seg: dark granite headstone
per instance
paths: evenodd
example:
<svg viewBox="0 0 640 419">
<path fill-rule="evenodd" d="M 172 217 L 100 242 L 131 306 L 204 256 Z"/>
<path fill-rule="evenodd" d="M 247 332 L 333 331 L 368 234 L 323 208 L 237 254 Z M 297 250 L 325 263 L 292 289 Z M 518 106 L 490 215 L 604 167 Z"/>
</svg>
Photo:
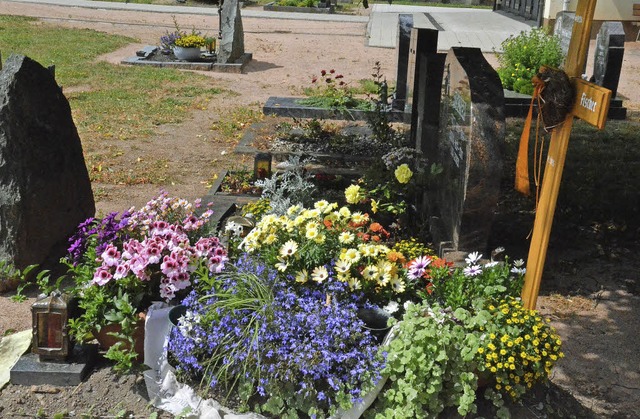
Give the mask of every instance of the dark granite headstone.
<svg viewBox="0 0 640 419">
<path fill-rule="evenodd" d="M 433 159 L 436 149 L 427 147 L 437 144 L 436 139 L 438 134 L 440 101 L 443 71 L 446 54 L 437 54 L 438 30 L 422 28 L 413 28 L 411 34 L 411 41 L 409 54 L 407 98 L 406 111 L 411 113 L 411 128 L 410 132 L 411 142 L 417 150 L 421 150 L 428 159 Z"/>
<path fill-rule="evenodd" d="M 413 14 L 398 14 L 398 31 L 397 54 L 397 63 L 396 86 L 394 98 L 392 104 L 392 109 L 404 111 L 407 92 L 407 75 L 409 56 L 409 52 L 411 36 L 411 31 L 413 27 Z"/>
<path fill-rule="evenodd" d="M 225 0 L 221 8 L 220 30 L 221 34 L 220 46 L 217 61 L 219 63 L 232 63 L 239 59 L 244 53 L 244 35 L 240 9 L 240 4 L 238 0 Z"/>
<path fill-rule="evenodd" d="M 595 83 L 612 91 L 612 98 L 616 97 L 623 60 L 625 33 L 621 22 L 604 22 L 601 27 L 597 36 L 596 45 L 594 56 L 594 71 L 593 78 Z"/>
<path fill-rule="evenodd" d="M 496 72 L 485 59 L 479 48 L 451 48 L 447 55 L 443 77 L 437 162 L 444 168 L 433 189 L 427 192 L 430 209 L 432 235 L 441 255 L 457 251 L 486 251 L 487 243 L 499 194 L 502 165 L 500 146 L 505 134 L 504 99 L 502 85 Z"/>
<path fill-rule="evenodd" d="M 68 237 L 74 232 L 78 224 L 95 213 L 95 206 L 88 173 L 85 165 L 81 143 L 73 121 L 69 104 L 55 80 L 51 72 L 36 62 L 24 56 L 12 55 L 6 60 L 4 68 L 0 72 L 0 260 L 9 260 L 19 267 L 42 263 L 49 259 L 58 260 L 66 251 Z"/>
</svg>

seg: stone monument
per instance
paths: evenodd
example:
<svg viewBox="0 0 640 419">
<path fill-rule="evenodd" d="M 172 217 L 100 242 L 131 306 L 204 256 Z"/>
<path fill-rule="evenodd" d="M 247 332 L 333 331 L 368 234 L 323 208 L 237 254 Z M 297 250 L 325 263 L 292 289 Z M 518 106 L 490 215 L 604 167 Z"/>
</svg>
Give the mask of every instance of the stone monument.
<svg viewBox="0 0 640 419">
<path fill-rule="evenodd" d="M 458 251 L 478 251 L 485 252 L 499 195 L 502 167 L 500 144 L 505 137 L 504 95 L 500 80 L 496 72 L 486 60 L 479 48 L 454 47 L 448 52 L 445 63 L 442 90 L 440 116 L 440 131 L 436 146 L 438 163 L 444 168 L 434 187 L 427 192 L 431 233 L 441 256 Z"/>
<path fill-rule="evenodd" d="M 72 118 L 69 104 L 50 71 L 28 57 L 11 55 L 0 72 L 0 260 L 10 261 L 20 268 L 33 264 L 41 264 L 47 260 L 57 260 L 66 253 L 68 238 L 75 230 L 79 223 L 95 214 L 95 206 L 88 173 L 85 165 L 81 143 Z"/>
<path fill-rule="evenodd" d="M 397 63 L 396 86 L 395 92 L 392 104 L 392 109 L 397 110 L 404 111 L 407 92 L 407 76 L 410 44 L 411 40 L 411 31 L 413 27 L 413 14 L 398 14 Z"/>
<path fill-rule="evenodd" d="M 411 127 L 410 134 L 411 144 L 418 150 L 422 151 L 427 158 L 432 161 L 437 151 L 435 147 L 437 143 L 436 138 L 438 134 L 439 124 L 441 87 L 446 53 L 437 53 L 438 31 L 433 29 L 423 28 L 412 28 L 411 35 L 407 80 L 407 95 L 405 111 L 411 114 Z"/>
<path fill-rule="evenodd" d="M 220 11 L 220 30 L 221 36 L 219 49 L 217 58 L 217 62 L 223 64 L 232 63 L 239 59 L 244 53 L 244 35 L 240 9 L 240 4 L 238 0 L 225 0 L 221 2 Z"/>
<path fill-rule="evenodd" d="M 612 98 L 616 97 L 623 60 L 625 33 L 621 22 L 603 22 L 596 39 L 596 46 L 594 56 L 594 67 L 593 82 L 612 91 Z"/>
<path fill-rule="evenodd" d="M 571 38 L 573 27 L 575 20 L 575 12 L 569 11 L 562 11 L 557 13 L 556 18 L 554 29 L 554 34 L 559 38 L 560 42 L 560 46 L 564 57 L 566 57 L 568 52 L 569 44 Z"/>
</svg>

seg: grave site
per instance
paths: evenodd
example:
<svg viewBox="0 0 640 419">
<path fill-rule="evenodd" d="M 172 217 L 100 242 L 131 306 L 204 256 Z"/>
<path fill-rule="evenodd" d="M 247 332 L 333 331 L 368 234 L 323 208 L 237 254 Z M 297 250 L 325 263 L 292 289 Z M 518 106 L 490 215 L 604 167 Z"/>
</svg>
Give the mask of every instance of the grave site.
<svg viewBox="0 0 640 419">
<path fill-rule="evenodd" d="M 593 29 L 596 0 L 582 0 L 557 15 L 555 27 L 542 35 L 529 20 L 522 32 L 501 32 L 498 50 L 450 43 L 450 27 L 438 10 L 358 5 L 345 13 L 304 13 L 292 19 L 284 6 L 242 5 L 236 0 L 215 4 L 115 4 L 80 0 L 72 5 L 0 0 L 0 417 L 193 418 L 423 418 L 428 417 L 635 418 L 640 406 L 640 355 L 638 337 L 640 242 L 639 204 L 640 45 L 621 22 L 605 22 Z M 374 38 L 372 29 L 382 13 L 393 13 L 392 47 Z M 486 18 L 519 19 L 501 11 L 470 9 Z M 462 9 L 447 16 L 454 22 L 471 17 Z M 180 46 L 196 49 L 191 58 L 178 58 Z M 475 36 L 498 37 L 489 26 Z"/>
</svg>

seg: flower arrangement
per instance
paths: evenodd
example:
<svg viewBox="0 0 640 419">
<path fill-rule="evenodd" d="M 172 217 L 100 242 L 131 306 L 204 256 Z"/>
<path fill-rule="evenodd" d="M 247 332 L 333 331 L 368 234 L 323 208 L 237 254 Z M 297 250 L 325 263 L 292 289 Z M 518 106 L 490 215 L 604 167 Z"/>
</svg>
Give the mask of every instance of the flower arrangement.
<svg viewBox="0 0 640 419">
<path fill-rule="evenodd" d="M 371 221 L 367 213 L 353 212 L 346 206 L 338 208 L 337 204 L 322 200 L 315 202 L 313 210 L 295 205 L 289 208 L 285 215 L 277 216 L 272 214 L 264 216 L 244 239 L 240 246 L 242 250 L 255 255 L 285 275 L 292 283 L 307 287 L 316 288 L 329 279 L 348 284 L 348 292 L 362 292 L 370 302 L 386 305 L 391 299 L 403 301 L 411 298 L 416 287 L 420 287 L 418 281 L 407 281 L 402 263 L 403 258 L 383 243 L 390 233 L 381 225 Z"/>
<path fill-rule="evenodd" d="M 71 293 L 77 297 L 82 314 L 77 318 L 70 320 L 70 332 L 79 342 L 94 338 L 93 333 L 111 324 L 122 325 L 122 332 L 113 332 L 121 341 L 107 350 L 106 357 L 115 361 L 117 371 L 130 369 L 138 355 L 134 348 L 133 336 L 139 313 L 145 310 L 153 300 L 172 301 L 182 290 L 185 294 L 192 285 L 193 272 L 221 272 L 227 259 L 226 252 L 217 238 L 206 235 L 205 227 L 212 211 L 207 209 L 201 216 L 195 215 L 194 210 L 199 207 L 199 202 L 192 204 L 182 199 L 170 198 L 163 192 L 140 210 L 124 212 L 120 217 L 114 212 L 101 220 L 89 219 L 80 225 L 77 233 L 72 237 L 67 261 L 70 276 L 76 281 Z"/>
<path fill-rule="evenodd" d="M 410 278 L 416 277 L 423 278 L 427 283 L 426 287 L 421 290 L 421 296 L 426 300 L 436 300 L 446 307 L 459 308 L 457 307 L 471 308 L 476 299 L 500 299 L 519 295 L 523 285 L 525 269 L 523 260 L 518 260 L 511 264 L 507 261 L 503 262 L 482 262 L 482 254 L 472 251 L 465 260 L 466 266 L 454 268 L 443 260 L 435 260 L 430 256 L 416 258 L 408 264 L 408 274 Z"/>
<path fill-rule="evenodd" d="M 369 205 L 372 213 L 382 216 L 388 215 L 398 217 L 414 209 L 417 198 L 416 193 L 424 187 L 434 177 L 442 171 L 437 164 L 429 167 L 422 153 L 411 148 L 400 147 L 382 156 L 381 160 L 373 165 L 358 182 L 349 186 L 345 191 L 346 202 L 352 204 Z"/>
<path fill-rule="evenodd" d="M 232 269 L 217 277 L 216 292 L 205 296 L 192 292 L 184 301 L 189 310 L 172 332 L 169 342 L 169 351 L 177 363 L 178 375 L 198 378 L 206 389 L 228 401 L 235 400 L 238 405 L 234 407 L 242 411 L 251 410 L 268 414 L 274 417 L 327 417 L 340 408 L 348 408 L 365 393 L 380 377 L 383 361 L 377 354 L 377 344 L 358 318 L 353 301 L 334 301 L 326 305 L 323 291 L 294 288 L 282 280 L 277 271 L 243 256 Z"/>
<path fill-rule="evenodd" d="M 200 48 L 205 46 L 206 42 L 206 38 L 197 34 L 191 34 L 187 35 L 181 36 L 174 40 L 174 46 L 185 48 Z"/>
<path fill-rule="evenodd" d="M 485 366 L 485 371 L 489 371 L 495 378 L 494 388 L 497 392 L 510 396 L 513 400 L 517 400 L 537 382 L 548 378 L 552 367 L 556 361 L 565 356 L 561 351 L 561 341 L 555 330 L 534 310 L 525 309 L 520 300 L 511 297 L 492 304 L 487 307 L 491 317 L 484 330 L 478 352 L 484 358 Z M 495 393 L 491 391 L 490 398 L 499 400 Z"/>
<path fill-rule="evenodd" d="M 206 45 L 212 45 L 215 49 L 215 39 L 204 36 L 193 28 L 190 34 L 181 29 L 174 15 L 174 22 L 175 30 L 171 32 L 166 31 L 165 35 L 161 36 L 160 41 L 161 49 L 166 53 L 168 53 L 176 46 L 184 48 L 200 48 Z"/>
<path fill-rule="evenodd" d="M 498 409 L 498 414 L 505 414 L 503 395 L 508 395 L 516 401 L 536 382 L 546 378 L 555 362 L 562 357 L 560 338 L 535 310 L 525 310 L 519 297 L 524 275 L 523 261 L 510 262 L 483 262 L 481 253 L 471 252 L 465 260 L 466 266 L 456 267 L 442 259 L 420 256 L 407 263 L 407 277 L 411 280 L 421 279 L 428 284 L 419 292 L 424 302 L 410 305 L 398 327 L 398 337 L 388 344 L 387 365 L 383 373 L 395 378 L 380 400 L 377 417 L 396 417 L 400 411 L 411 411 L 410 416 L 435 417 L 446 407 L 456 407 L 461 415 L 475 411 L 475 393 L 480 373 L 494 385 L 484 393 Z M 415 391 L 426 394 L 424 398 L 412 399 Z M 414 401 L 407 404 L 396 404 L 397 399 Z M 427 364 L 412 359 L 428 360 Z"/>
</svg>

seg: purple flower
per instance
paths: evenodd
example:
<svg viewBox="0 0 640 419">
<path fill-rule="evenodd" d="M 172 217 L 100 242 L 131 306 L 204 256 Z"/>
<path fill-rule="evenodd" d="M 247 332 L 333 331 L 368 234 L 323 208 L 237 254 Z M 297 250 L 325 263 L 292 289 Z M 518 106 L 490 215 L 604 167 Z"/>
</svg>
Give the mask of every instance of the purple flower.
<svg viewBox="0 0 640 419">
<path fill-rule="evenodd" d="M 432 261 L 431 257 L 425 256 L 421 256 L 410 262 L 408 267 L 407 278 L 414 280 L 422 277 L 426 271 L 426 269 Z"/>
</svg>

